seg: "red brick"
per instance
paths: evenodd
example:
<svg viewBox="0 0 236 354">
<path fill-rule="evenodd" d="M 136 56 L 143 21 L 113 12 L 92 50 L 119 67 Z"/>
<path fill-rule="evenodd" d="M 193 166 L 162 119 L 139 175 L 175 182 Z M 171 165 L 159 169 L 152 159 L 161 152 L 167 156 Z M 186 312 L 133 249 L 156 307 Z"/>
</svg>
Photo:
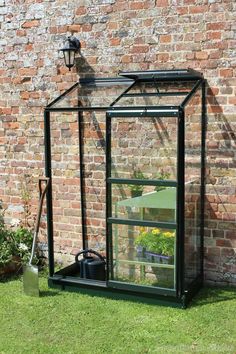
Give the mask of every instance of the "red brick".
<svg viewBox="0 0 236 354">
<path fill-rule="evenodd" d="M 222 113 L 223 111 L 223 107 L 219 106 L 208 106 L 207 110 L 208 110 L 209 113 Z"/>
<path fill-rule="evenodd" d="M 50 32 L 48 33 L 55 34 L 58 32 L 58 31 L 56 26 L 52 27 L 49 27 L 48 31 Z"/>
<path fill-rule="evenodd" d="M 23 100 L 28 100 L 29 98 L 29 92 L 27 91 L 23 91 L 25 92 L 21 92 L 20 95 Z"/>
<path fill-rule="evenodd" d="M 37 20 L 30 20 L 32 21 L 27 21 L 22 24 L 22 28 L 27 28 L 38 27 L 40 22 Z"/>
<path fill-rule="evenodd" d="M 132 61 L 132 56 L 130 55 L 124 55 L 121 59 L 122 63 L 131 63 Z"/>
<path fill-rule="evenodd" d="M 110 41 L 110 45 L 112 46 L 116 46 L 120 45 L 120 38 L 111 38 Z"/>
<path fill-rule="evenodd" d="M 208 32 L 207 35 L 207 39 L 210 40 L 220 40 L 221 38 L 221 32 L 214 31 L 216 32 Z"/>
<path fill-rule="evenodd" d="M 167 0 L 156 0 L 156 6 L 159 7 L 167 7 L 169 5 L 169 1 Z"/>
<path fill-rule="evenodd" d="M 217 87 L 211 87 L 207 89 L 207 95 L 217 95 L 219 92 L 219 88 Z"/>
<path fill-rule="evenodd" d="M 17 30 L 16 33 L 17 36 L 21 37 L 25 37 L 26 35 L 26 31 L 24 30 Z"/>
<path fill-rule="evenodd" d="M 82 30 L 84 32 L 90 32 L 92 29 L 92 25 L 90 24 L 83 24 L 82 27 L 81 31 Z"/>
<path fill-rule="evenodd" d="M 223 30 L 225 27 L 225 23 L 223 22 L 216 22 L 214 23 L 208 23 L 207 26 L 207 30 L 214 30 L 212 31 L 219 30 Z"/>
<path fill-rule="evenodd" d="M 157 58 L 158 58 L 158 62 L 168 62 L 169 58 L 169 54 L 167 53 L 158 53 Z"/>
<path fill-rule="evenodd" d="M 68 31 L 69 31 L 73 33 L 74 32 L 81 32 L 82 28 L 82 26 L 80 25 L 72 25 L 68 26 Z"/>
<path fill-rule="evenodd" d="M 21 76 L 35 76 L 37 72 L 37 69 L 35 68 L 22 68 L 18 69 L 18 74 Z"/>
<path fill-rule="evenodd" d="M 190 6 L 189 9 L 189 13 L 195 14 L 199 13 L 203 14 L 207 12 L 208 10 L 208 6 L 206 5 L 195 6 L 197 5 L 193 6 Z"/>
<path fill-rule="evenodd" d="M 143 9 L 144 7 L 144 3 L 142 2 L 133 2 L 133 0 L 130 4 L 130 9 L 133 10 Z"/>
<path fill-rule="evenodd" d="M 180 15 L 184 15 L 188 13 L 188 7 L 187 6 L 183 7 L 179 7 L 178 5 L 177 9 L 177 13 Z"/>
<path fill-rule="evenodd" d="M 119 25 L 117 22 L 109 22 L 107 26 L 108 29 L 110 30 L 114 30 L 118 29 Z"/>
<path fill-rule="evenodd" d="M 220 72 L 219 73 L 221 77 L 232 77 L 233 75 L 233 69 L 228 68 L 226 69 L 220 69 Z"/>
<path fill-rule="evenodd" d="M 172 38 L 172 36 L 170 35 L 160 35 L 160 43 L 170 43 Z"/>
<path fill-rule="evenodd" d="M 58 26 L 58 30 L 57 28 L 58 33 L 66 33 L 68 29 L 68 26 L 64 26 L 66 25 L 62 26 Z"/>
<path fill-rule="evenodd" d="M 228 103 L 231 104 L 236 105 L 236 97 L 229 97 L 228 99 Z"/>
<path fill-rule="evenodd" d="M 149 50 L 149 46 L 147 45 L 134 45 L 131 50 L 132 53 L 147 53 Z"/>
<path fill-rule="evenodd" d="M 217 239 L 216 242 L 216 246 L 219 247 L 231 247 L 232 245 L 231 246 L 231 242 L 230 240 L 222 239 Z"/>
<path fill-rule="evenodd" d="M 87 8 L 84 6 L 80 6 L 80 7 L 76 9 L 76 15 L 83 15 L 87 13 Z"/>
<path fill-rule="evenodd" d="M 208 59 L 208 53 L 204 51 L 200 51 L 202 52 L 196 52 L 195 55 L 196 55 L 196 59 L 200 60 L 204 60 Z"/>
</svg>

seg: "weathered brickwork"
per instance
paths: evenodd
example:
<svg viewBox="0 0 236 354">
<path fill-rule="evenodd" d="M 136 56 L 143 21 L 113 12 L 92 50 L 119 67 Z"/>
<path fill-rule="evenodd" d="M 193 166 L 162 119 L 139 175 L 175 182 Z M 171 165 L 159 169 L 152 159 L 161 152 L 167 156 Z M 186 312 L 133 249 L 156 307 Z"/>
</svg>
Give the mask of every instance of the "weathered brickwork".
<svg viewBox="0 0 236 354">
<path fill-rule="evenodd" d="M 119 70 L 137 70 L 183 68 L 191 67 L 202 72 L 207 80 L 207 171 L 206 198 L 205 249 L 205 277 L 207 282 L 223 284 L 236 284 L 236 116 L 235 108 L 236 102 L 236 27 L 235 23 L 236 11 L 236 3 L 232 0 L 145 0 L 141 1 L 125 0 L 84 0 L 76 1 L 54 0 L 0 0 L 0 176 L 0 198 L 7 208 L 6 215 L 8 221 L 22 217 L 24 207 L 21 192 L 24 175 L 32 176 L 29 187 L 32 197 L 31 204 L 32 213 L 35 213 L 37 201 L 37 178 L 44 172 L 43 107 L 81 77 L 88 76 L 116 76 Z M 56 195 L 61 194 L 64 202 L 57 205 L 55 222 L 61 223 L 61 230 L 80 233 L 80 205 L 76 186 L 79 179 L 77 168 L 79 165 L 78 156 L 72 156 L 77 142 L 77 126 L 71 117 L 63 122 L 53 130 L 56 144 L 54 166 L 64 166 L 68 174 L 66 180 L 58 168 L 58 183 L 55 190 Z M 103 245 L 105 192 L 104 187 L 104 117 L 98 116 L 86 115 L 84 136 L 86 143 L 86 189 L 88 193 L 88 229 L 92 230 L 96 227 L 98 231 L 94 238 L 99 245 Z M 58 51 L 63 46 L 63 40 L 73 32 L 81 41 L 81 55 L 71 72 L 66 68 Z M 80 245 L 75 238 L 65 239 L 55 244 L 59 253 L 74 252 Z M 68 145 L 71 153 L 67 155 L 64 145 Z M 76 211 L 75 215 L 67 210 L 72 208 Z"/>
</svg>

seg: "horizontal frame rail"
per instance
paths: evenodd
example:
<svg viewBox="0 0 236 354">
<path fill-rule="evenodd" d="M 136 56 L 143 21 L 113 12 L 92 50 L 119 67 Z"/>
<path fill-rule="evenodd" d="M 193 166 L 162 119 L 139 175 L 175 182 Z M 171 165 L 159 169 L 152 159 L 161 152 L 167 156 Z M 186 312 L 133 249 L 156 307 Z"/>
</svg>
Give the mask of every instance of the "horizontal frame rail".
<svg viewBox="0 0 236 354">
<path fill-rule="evenodd" d="M 160 186 L 173 187 L 177 187 L 177 181 L 171 180 L 152 180 L 134 179 L 116 178 L 108 178 L 107 182 L 109 183 L 118 184 L 138 185 Z"/>
<path fill-rule="evenodd" d="M 121 117 L 130 116 L 130 117 L 139 115 L 140 116 L 158 116 L 163 117 L 165 116 L 170 117 L 174 117 L 178 116 L 179 108 L 178 106 L 173 106 L 169 107 L 167 106 L 155 108 L 151 107 L 144 106 L 134 107 L 113 107 L 109 106 L 103 107 L 94 106 L 88 107 L 79 106 L 75 107 L 48 107 L 44 108 L 46 112 L 71 112 L 94 111 L 103 111 L 107 113 L 109 117 Z"/>
<path fill-rule="evenodd" d="M 171 289 L 159 287 L 154 287 L 142 285 L 138 285 L 122 282 L 114 280 L 109 280 L 108 282 L 108 286 L 114 288 L 132 291 L 135 292 L 142 292 L 151 294 L 156 295 L 161 294 L 159 295 L 170 296 L 176 296 L 176 291 L 175 289 Z"/>
<path fill-rule="evenodd" d="M 167 223 L 163 222 L 159 222 L 147 221 L 132 219 L 133 220 L 128 219 L 124 219 L 109 217 L 108 219 L 108 223 L 111 224 L 130 225 L 136 226 L 153 227 L 157 227 L 165 229 L 171 229 L 173 230 L 177 228 L 177 224 L 168 222 Z"/>
<path fill-rule="evenodd" d="M 156 97 L 163 96 L 187 96 L 189 93 L 189 91 L 185 92 L 154 92 L 134 93 L 130 93 L 124 94 L 122 98 L 125 97 L 139 97 L 154 96 L 158 96 Z"/>
<path fill-rule="evenodd" d="M 120 264 L 124 264 L 135 265 L 152 266 L 155 268 L 172 269 L 176 268 L 174 264 L 170 264 L 158 263 L 148 262 L 132 260 L 120 259 L 114 259 L 114 261 L 115 265 Z"/>
<path fill-rule="evenodd" d="M 165 107 L 152 108 L 142 107 L 141 108 L 137 107 L 126 107 L 121 109 L 117 107 L 116 108 L 112 110 L 108 109 L 107 111 L 107 115 L 112 118 L 115 117 L 178 117 L 179 112 L 179 108 L 177 106 L 169 107 L 165 106 Z"/>
</svg>

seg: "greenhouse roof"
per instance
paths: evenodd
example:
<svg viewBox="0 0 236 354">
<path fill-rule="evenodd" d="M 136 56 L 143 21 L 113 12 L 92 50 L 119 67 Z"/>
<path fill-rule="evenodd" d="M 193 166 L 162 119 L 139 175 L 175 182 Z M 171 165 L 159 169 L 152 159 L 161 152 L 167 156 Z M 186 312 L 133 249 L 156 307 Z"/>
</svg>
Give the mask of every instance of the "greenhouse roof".
<svg viewBox="0 0 236 354">
<path fill-rule="evenodd" d="M 120 72 L 118 77 L 114 78 L 97 78 L 93 77 L 80 79 L 79 81 L 53 101 L 46 107 L 46 110 L 55 111 L 59 111 L 106 110 L 129 110 L 134 108 L 139 109 L 161 109 L 171 111 L 178 111 L 179 106 L 184 106 L 191 96 L 198 88 L 203 79 L 202 74 L 190 69 L 183 69 L 179 70 L 163 70 Z"/>
</svg>

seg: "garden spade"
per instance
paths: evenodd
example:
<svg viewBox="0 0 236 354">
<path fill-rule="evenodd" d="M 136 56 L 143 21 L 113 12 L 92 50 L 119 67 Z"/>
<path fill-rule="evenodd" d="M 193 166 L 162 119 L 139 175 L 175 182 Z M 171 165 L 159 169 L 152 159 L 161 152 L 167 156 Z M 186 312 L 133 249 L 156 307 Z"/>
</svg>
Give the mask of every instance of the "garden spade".
<svg viewBox="0 0 236 354">
<path fill-rule="evenodd" d="M 35 253 L 36 243 L 38 235 L 41 216 L 43 203 L 45 195 L 47 191 L 49 184 L 49 178 L 44 177 L 46 178 L 40 178 L 39 181 L 39 191 L 40 195 L 36 223 L 35 229 L 33 237 L 33 241 L 30 259 L 28 264 L 23 267 L 23 283 L 24 291 L 26 295 L 35 296 L 39 296 L 39 288 L 38 271 L 38 267 L 34 265 L 32 265 L 33 258 Z"/>
</svg>

